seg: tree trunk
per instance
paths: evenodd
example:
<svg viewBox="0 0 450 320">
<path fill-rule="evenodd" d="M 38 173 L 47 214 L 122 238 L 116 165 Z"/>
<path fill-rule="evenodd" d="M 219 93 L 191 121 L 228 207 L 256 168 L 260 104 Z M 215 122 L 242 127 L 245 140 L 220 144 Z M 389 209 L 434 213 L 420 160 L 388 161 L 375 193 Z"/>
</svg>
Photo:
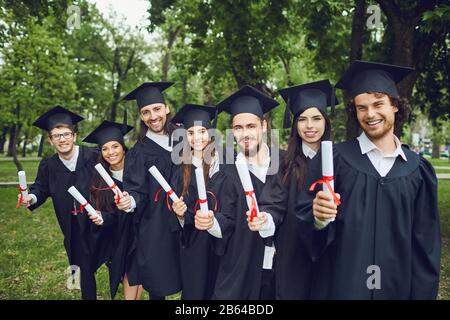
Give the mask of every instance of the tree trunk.
<svg viewBox="0 0 450 320">
<path fill-rule="evenodd" d="M 363 40 L 365 19 L 365 9 L 366 5 L 365 0 L 357 0 L 352 22 L 351 46 L 350 51 L 350 62 L 362 59 Z M 357 122 L 347 113 L 346 128 L 346 136 L 347 140 L 355 138 L 359 132 L 359 126 Z M 345 92 L 344 93 L 344 102 L 347 106 L 351 97 Z"/>
<path fill-rule="evenodd" d="M 7 156 L 10 157 L 12 156 L 12 152 L 13 146 L 15 142 L 15 138 L 14 140 L 16 129 L 16 125 L 14 124 L 10 127 L 9 132 L 9 138 L 8 145 Z"/>
<path fill-rule="evenodd" d="M 181 29 L 180 25 L 173 30 L 169 30 L 168 35 L 167 47 L 165 49 L 165 53 L 162 60 L 162 77 L 161 81 L 165 82 L 168 81 L 168 74 L 170 65 L 172 48 L 178 35 L 181 30 Z"/>
<path fill-rule="evenodd" d="M 29 137 L 29 130 L 28 130 L 25 135 L 23 142 L 22 153 L 22 157 L 26 157 L 26 150 Z"/>
<path fill-rule="evenodd" d="M 0 153 L 3 154 L 4 152 L 4 148 L 6 141 L 6 137 L 9 130 L 9 127 L 5 126 L 2 130 L 2 133 L 0 137 Z"/>
<path fill-rule="evenodd" d="M 40 140 L 38 151 L 38 152 L 37 156 L 40 157 L 42 157 L 44 143 L 45 137 L 44 139 L 44 134 L 42 134 Z"/>
<path fill-rule="evenodd" d="M 17 156 L 17 142 L 22 125 L 21 126 L 20 119 L 20 106 L 18 103 L 16 107 L 17 130 L 15 130 L 15 134 L 13 136 L 13 140 L 11 153 L 12 153 L 13 160 L 17 168 L 17 171 L 21 171 L 24 169 L 23 168 Z"/>
</svg>

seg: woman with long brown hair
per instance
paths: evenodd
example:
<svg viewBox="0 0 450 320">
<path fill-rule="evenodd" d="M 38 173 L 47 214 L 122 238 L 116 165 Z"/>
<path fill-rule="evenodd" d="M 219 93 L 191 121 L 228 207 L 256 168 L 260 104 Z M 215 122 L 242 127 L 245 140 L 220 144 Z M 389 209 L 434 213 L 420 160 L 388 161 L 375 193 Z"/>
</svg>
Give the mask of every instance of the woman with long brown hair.
<svg viewBox="0 0 450 320">
<path fill-rule="evenodd" d="M 94 207 L 98 210 L 99 218 L 92 218 L 93 222 L 99 226 L 101 216 L 103 223 L 94 234 L 99 238 L 96 253 L 97 259 L 106 256 L 109 271 L 111 296 L 114 300 L 120 281 L 124 288 L 124 296 L 126 300 L 139 300 L 143 290 L 142 285 L 130 286 L 128 278 L 131 274 L 133 278 L 137 277 L 134 264 L 134 257 L 135 253 L 131 248 L 134 237 L 132 218 L 131 214 L 119 209 L 121 200 L 114 195 L 112 188 L 108 186 L 97 170 L 93 175 L 91 184 L 90 199 Z M 101 125 L 92 131 L 83 141 L 98 144 L 100 153 L 98 161 L 113 180 L 118 189 L 125 193 L 121 201 L 126 201 L 127 195 L 122 184 L 126 149 L 123 136 L 133 129 L 133 127 L 104 120 Z"/>
<path fill-rule="evenodd" d="M 323 80 L 315 82 L 279 90 L 283 98 L 287 102 L 284 127 L 289 125 L 289 113 L 292 112 L 294 116 L 291 126 L 291 133 L 286 154 L 280 167 L 278 184 L 270 190 L 265 190 L 261 197 L 260 206 L 262 211 L 281 214 L 285 212 L 284 220 L 275 234 L 275 241 L 276 253 L 275 257 L 276 299 L 309 299 L 310 284 L 314 275 L 311 246 L 312 240 L 305 235 L 303 239 L 295 213 L 296 200 L 300 192 L 305 192 L 304 180 L 308 169 L 310 160 L 319 152 L 321 141 L 330 139 L 331 131 L 330 123 L 326 111 L 327 107 L 337 103 L 334 96 L 334 92 L 328 80 Z"/>
<path fill-rule="evenodd" d="M 219 164 L 219 154 L 216 149 L 215 140 L 211 137 L 209 129 L 216 127 L 210 122 L 215 118 L 216 108 L 207 106 L 187 104 L 173 118 L 173 123 L 182 123 L 186 134 L 181 155 L 181 165 L 175 170 L 172 180 L 173 189 L 181 196 L 180 201 L 174 202 L 172 207 L 180 222 L 180 231 L 181 247 L 180 252 L 182 283 L 182 299 L 211 299 L 217 274 L 219 259 L 214 243 L 214 237 L 206 230 L 199 230 L 195 228 L 194 218 L 196 214 L 202 214 L 212 215 L 225 207 L 221 202 L 221 195 L 227 187 L 223 165 Z M 209 213 L 200 212 L 195 171 L 197 167 L 202 167 L 207 194 Z"/>
</svg>

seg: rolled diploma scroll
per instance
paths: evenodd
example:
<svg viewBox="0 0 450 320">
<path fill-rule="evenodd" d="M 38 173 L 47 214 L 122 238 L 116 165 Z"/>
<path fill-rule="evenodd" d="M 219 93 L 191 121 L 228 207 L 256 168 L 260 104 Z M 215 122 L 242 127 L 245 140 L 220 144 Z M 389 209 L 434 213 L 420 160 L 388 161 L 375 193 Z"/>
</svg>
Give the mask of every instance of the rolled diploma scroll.
<svg viewBox="0 0 450 320">
<path fill-rule="evenodd" d="M 197 184 L 198 196 L 199 200 L 207 200 L 206 190 L 205 186 L 203 169 L 204 168 L 200 167 L 196 169 L 195 170 L 196 180 Z M 200 208 L 203 213 L 207 213 L 208 211 L 208 204 L 209 203 L 205 202 L 204 203 L 200 202 Z"/>
<path fill-rule="evenodd" d="M 69 193 L 82 205 L 87 204 L 85 207 L 89 214 L 94 216 L 98 216 L 97 212 L 95 210 L 92 206 L 92 205 L 87 202 L 86 200 L 77 189 L 73 186 L 71 186 L 68 190 Z M 101 219 L 101 223 L 99 224 L 103 224 L 103 219 Z"/>
<path fill-rule="evenodd" d="M 172 190 L 172 189 L 156 167 L 154 166 L 152 166 L 149 170 L 149 171 L 152 175 L 158 182 L 164 190 L 167 193 Z M 169 196 L 173 201 L 177 201 L 180 200 L 178 196 L 174 193 L 176 192 L 172 192 Z"/>
<path fill-rule="evenodd" d="M 28 196 L 27 186 L 26 177 L 25 171 L 20 171 L 19 170 L 18 175 L 20 190 L 22 195 L 22 199 L 24 199 L 25 200 Z"/>
<path fill-rule="evenodd" d="M 251 196 L 250 195 L 246 195 L 246 199 L 249 210 L 253 209 L 252 208 L 252 197 L 253 196 L 256 205 L 256 209 L 257 213 L 259 213 L 259 209 L 258 204 L 256 200 L 256 193 L 255 195 L 249 171 L 247 164 L 245 160 L 237 159 L 235 163 L 241 183 L 246 193 L 252 191 L 253 191 L 253 195 Z M 252 220 L 252 216 L 250 220 L 251 222 Z"/>
<path fill-rule="evenodd" d="M 322 176 L 329 176 L 334 177 L 333 162 L 333 145 L 331 141 L 322 141 L 321 144 L 322 167 Z M 323 187 L 323 191 L 330 193 L 331 193 L 326 184 L 324 182 L 322 186 Z M 330 181 L 329 183 L 333 190 L 334 190 L 334 181 Z M 325 220 L 331 222 L 335 220 L 336 219 L 332 218 L 331 219 L 327 219 Z M 333 198 L 331 201 L 334 202 Z"/>
<path fill-rule="evenodd" d="M 107 172 L 102 165 L 103 164 L 97 163 L 99 164 L 95 165 L 95 168 L 101 176 L 105 181 L 110 188 L 111 188 L 115 195 L 117 195 L 121 196 L 122 194 L 122 193 L 118 187 L 116 185 L 113 189 L 112 187 L 116 184 L 115 183 L 111 177 Z"/>
</svg>

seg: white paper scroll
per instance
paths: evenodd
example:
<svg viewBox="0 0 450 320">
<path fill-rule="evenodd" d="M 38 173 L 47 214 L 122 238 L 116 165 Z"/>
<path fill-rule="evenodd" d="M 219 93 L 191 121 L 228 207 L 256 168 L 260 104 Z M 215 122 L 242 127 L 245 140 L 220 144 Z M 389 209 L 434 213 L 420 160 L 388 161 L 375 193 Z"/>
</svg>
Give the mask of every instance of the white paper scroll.
<svg viewBox="0 0 450 320">
<path fill-rule="evenodd" d="M 204 174 L 202 166 L 195 169 L 196 182 L 197 184 L 198 196 L 199 200 L 207 200 L 206 187 L 205 189 Z M 207 213 L 208 211 L 208 203 L 206 202 L 200 202 L 200 208 L 203 213 Z"/>
<path fill-rule="evenodd" d="M 89 215 L 98 216 L 97 212 L 95 210 L 92 206 L 92 205 L 87 202 L 86 200 L 76 188 L 77 187 L 71 186 L 68 190 L 68 191 L 80 204 L 84 206 L 87 211 Z M 103 220 L 102 218 L 100 224 L 103 224 Z"/>
<path fill-rule="evenodd" d="M 102 164 L 98 163 L 99 164 L 95 165 L 95 168 L 107 184 L 112 190 L 113 191 L 115 195 L 117 195 L 121 196 L 122 194 L 122 193 L 119 188 L 115 185 L 115 183 L 111 177 L 104 168 Z M 114 187 L 113 189 L 113 186 L 116 186 Z"/>
<path fill-rule="evenodd" d="M 256 208 L 257 213 L 259 213 L 259 209 L 258 204 L 256 200 L 256 195 L 254 191 L 248 167 L 246 161 L 239 158 L 238 158 L 235 163 L 241 183 L 245 192 L 253 192 L 253 194 L 252 195 L 246 194 L 246 199 L 249 210 L 253 209 L 252 208 L 252 202 L 254 201 Z"/>
<path fill-rule="evenodd" d="M 333 145 L 331 141 L 322 141 L 321 144 L 322 167 L 322 176 L 328 176 L 332 177 L 334 176 L 333 157 Z M 331 194 L 331 191 L 330 191 L 325 183 L 323 183 L 323 191 L 327 192 Z M 334 190 L 334 181 L 330 181 L 329 183 L 333 190 Z M 334 218 L 333 218 L 325 220 L 331 222 L 335 220 Z M 334 202 L 333 198 L 331 201 Z"/>
<path fill-rule="evenodd" d="M 19 171 L 18 174 L 19 183 L 21 194 L 22 194 L 22 198 L 25 200 L 28 196 L 27 186 L 26 177 L 25 171 Z"/>
<path fill-rule="evenodd" d="M 152 166 L 149 170 L 149 171 L 152 175 L 158 182 L 167 194 L 168 193 L 172 190 L 172 189 L 165 179 L 161 174 L 158 169 L 154 166 Z M 174 202 L 180 200 L 178 196 L 174 193 L 176 192 L 171 192 L 169 196 Z"/>
</svg>

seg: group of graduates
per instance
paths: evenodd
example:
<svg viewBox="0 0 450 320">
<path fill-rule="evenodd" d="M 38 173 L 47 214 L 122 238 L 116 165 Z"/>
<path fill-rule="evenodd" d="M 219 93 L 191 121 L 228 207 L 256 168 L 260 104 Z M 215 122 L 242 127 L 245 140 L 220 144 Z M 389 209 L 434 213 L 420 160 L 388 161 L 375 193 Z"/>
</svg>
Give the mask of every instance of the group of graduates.
<svg viewBox="0 0 450 320">
<path fill-rule="evenodd" d="M 360 137 L 333 146 L 334 177 L 322 177 L 321 141 L 330 140 L 332 131 L 327 110 L 337 104 L 333 87 L 327 79 L 279 90 L 286 103 L 285 125 L 292 128 L 287 150 L 280 150 L 273 144 L 268 145 L 263 137 L 269 128 L 263 115 L 279 105 L 275 99 L 247 84 L 215 106 L 186 104 L 172 117 L 163 92 L 173 83 L 161 82 L 146 82 L 125 96 L 124 100 L 136 100 L 141 122 L 138 142 L 128 151 L 123 137 L 134 128 L 125 124 L 104 121 L 83 140 L 99 147 L 77 146 L 75 125 L 84 119 L 59 105 L 42 115 L 33 124 L 49 132 L 49 142 L 57 153 L 40 161 L 36 179 L 30 188 L 28 197 L 19 197 L 20 205 L 33 211 L 50 197 L 62 232 L 69 263 L 79 267 L 82 299 L 96 299 L 96 271 L 103 263 L 108 266 L 112 299 L 116 295 L 119 284 L 123 284 L 125 299 L 139 299 L 143 290 L 148 291 L 151 300 L 157 300 L 180 292 L 183 299 L 435 299 L 438 291 L 440 263 L 440 236 L 436 175 L 430 163 L 402 144 L 394 134 L 394 127 L 402 124 L 408 105 L 398 93 L 396 84 L 411 72 L 410 68 L 371 62 L 354 61 L 335 86 L 347 91 L 351 98 L 347 108 L 361 130 Z M 234 163 L 225 163 L 221 157 L 225 152 L 210 134 L 221 111 L 231 114 L 230 126 L 238 147 L 234 155 L 236 161 L 246 161 L 254 190 L 245 192 Z M 195 168 L 203 168 L 209 212 L 202 212 L 199 206 L 204 201 L 198 197 Z M 97 216 L 89 215 L 66 190 L 74 185 L 97 211 Z M 93 167 L 98 163 L 102 164 L 122 192 L 117 196 Z M 173 189 L 166 193 L 148 170 L 152 165 L 156 167 Z M 184 130 L 183 148 L 178 149 L 172 135 L 177 128 Z M 316 183 L 328 185 L 334 181 L 334 191 L 329 192 L 313 190 Z M 176 202 L 169 199 L 172 191 L 180 197 Z M 279 163 L 278 170 L 268 170 L 275 162 Z M 174 164 L 173 157 L 181 159 L 181 164 Z"/>
</svg>

